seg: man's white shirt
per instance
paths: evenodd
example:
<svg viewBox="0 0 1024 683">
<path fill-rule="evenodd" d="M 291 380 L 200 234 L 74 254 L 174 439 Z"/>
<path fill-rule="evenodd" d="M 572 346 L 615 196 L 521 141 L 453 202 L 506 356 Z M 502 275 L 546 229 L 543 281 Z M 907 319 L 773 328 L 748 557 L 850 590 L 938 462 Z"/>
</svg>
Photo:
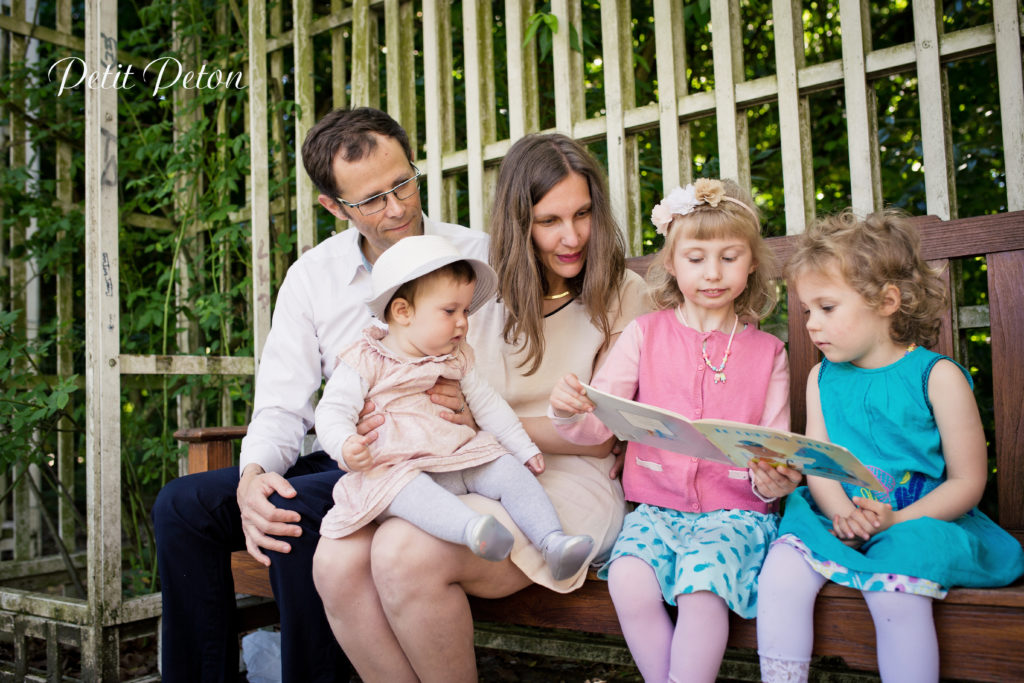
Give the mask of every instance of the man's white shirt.
<svg viewBox="0 0 1024 683">
<path fill-rule="evenodd" d="M 266 341 L 257 373 L 253 415 L 241 447 L 240 472 L 250 463 L 259 464 L 265 471 L 283 474 L 297 461 L 303 437 L 314 423 L 313 397 L 320 388 L 322 379 L 330 379 L 338 353 L 356 340 L 363 329 L 375 322 L 364 303 L 371 293 L 371 277 L 360 249 L 360 235 L 354 227 L 331 237 L 304 254 L 290 267 L 278 293 L 271 329 Z M 488 261 L 489 240 L 487 234 L 456 225 L 432 221 L 423 215 L 424 234 L 445 236 L 450 239 L 464 256 Z"/>
</svg>

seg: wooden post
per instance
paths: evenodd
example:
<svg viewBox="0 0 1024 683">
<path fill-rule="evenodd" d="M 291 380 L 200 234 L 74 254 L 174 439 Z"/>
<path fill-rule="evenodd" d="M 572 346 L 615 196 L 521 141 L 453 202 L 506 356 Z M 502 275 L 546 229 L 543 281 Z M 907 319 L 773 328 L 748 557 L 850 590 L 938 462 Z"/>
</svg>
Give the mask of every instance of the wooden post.
<svg viewBox="0 0 1024 683">
<path fill-rule="evenodd" d="M 800 3 L 793 0 L 773 0 L 780 131 L 786 234 L 802 233 L 815 216 L 814 183 L 809 107 L 806 98 L 799 95 L 798 71 L 805 66 L 805 58 Z"/>
<path fill-rule="evenodd" d="M 552 0 L 551 8 L 559 23 L 559 31 L 552 37 L 552 50 L 554 65 L 554 79 L 556 115 L 556 127 L 558 131 L 570 136 L 574 135 L 576 123 L 586 118 L 586 111 L 583 87 L 583 55 L 571 48 L 570 38 L 571 34 L 570 27 L 575 27 L 578 35 L 581 35 L 581 0 Z"/>
<path fill-rule="evenodd" d="M 105 681 L 118 680 L 119 632 L 114 625 L 121 605 L 120 379 L 119 359 L 118 164 L 117 91 L 110 89 L 86 89 L 86 117 L 85 162 L 86 184 L 85 214 L 86 228 L 86 463 L 88 563 L 87 571 L 89 623 L 83 630 L 82 661 L 86 679 Z M 117 66 L 117 0 L 86 0 L 85 62 L 101 69 Z"/>
<path fill-rule="evenodd" d="M 466 113 L 467 165 L 469 191 L 470 227 L 477 230 L 486 230 L 489 210 L 489 194 L 486 190 L 486 183 L 484 163 L 484 146 L 494 140 L 495 133 L 494 112 L 495 107 L 493 67 L 493 48 L 490 27 L 491 22 L 490 3 L 464 2 L 463 7 L 463 32 L 465 75 Z"/>
<path fill-rule="evenodd" d="M 682 6 L 672 0 L 655 0 L 654 8 L 658 87 L 659 123 L 662 167 L 662 194 L 666 195 L 676 187 L 685 185 L 692 181 L 692 155 L 689 128 L 689 124 L 679 124 L 679 99 L 687 94 L 686 69 L 686 40 Z"/>
<path fill-rule="evenodd" d="M 523 47 L 525 23 L 534 10 L 534 3 L 530 0 L 523 2 L 515 0 L 505 0 L 505 13 L 508 95 L 507 99 L 509 114 L 510 141 L 514 142 L 529 132 L 536 132 L 539 127 L 539 106 L 536 50 L 532 43 L 528 48 Z"/>
<path fill-rule="evenodd" d="M 454 103 L 452 77 L 452 52 L 450 36 L 450 4 L 443 0 L 424 0 L 423 5 L 425 107 L 427 158 L 425 171 L 428 179 L 428 215 L 437 220 L 455 221 L 457 217 L 457 211 L 454 182 L 447 179 L 444 174 L 444 156 L 454 150 Z"/>
<path fill-rule="evenodd" d="M 249 108 L 251 172 L 251 190 L 250 201 L 252 234 L 251 239 L 253 283 L 254 290 L 252 303 L 253 317 L 254 356 L 257 370 L 263 347 L 270 328 L 270 320 L 269 203 L 269 158 L 267 142 L 267 114 L 266 11 L 265 0 L 250 0 L 249 5 Z"/>
<path fill-rule="evenodd" d="M 957 204 L 950 118 L 947 75 L 940 62 L 940 52 L 942 5 L 934 0 L 914 0 L 913 5 L 914 29 L 919 101 L 927 207 L 927 213 L 947 220 L 957 216 Z"/>
<path fill-rule="evenodd" d="M 307 132 L 312 128 L 315 122 L 313 39 L 309 31 L 312 20 L 312 0 L 293 0 L 293 43 L 295 71 L 294 77 L 295 99 L 299 109 L 295 127 L 294 148 L 295 152 L 297 251 L 297 257 L 317 244 L 315 209 L 319 207 L 311 178 L 305 171 L 300 151 Z M 277 277 L 283 279 L 284 273 L 276 273 Z M 282 152 L 282 160 L 286 157 Z"/>
<path fill-rule="evenodd" d="M 602 25 L 602 54 L 604 75 L 605 112 L 609 189 L 612 212 L 623 234 L 628 256 L 639 255 L 642 250 L 639 217 L 639 180 L 638 153 L 635 136 L 627 136 L 625 128 L 625 109 L 635 107 L 635 94 L 632 59 L 633 54 L 629 7 L 626 3 L 604 2 L 601 7 Z"/>
<path fill-rule="evenodd" d="M 844 74 L 844 89 L 850 164 L 852 207 L 856 213 L 865 214 L 880 208 L 882 200 L 877 121 L 877 98 L 873 87 L 868 83 L 866 73 L 866 55 L 871 49 L 870 26 L 866 0 L 840 0 L 840 24 L 843 38 L 842 47 Z"/>
<path fill-rule="evenodd" d="M 993 7 L 1000 108 L 1005 165 L 1007 196 L 1007 209 L 1011 211 L 1024 210 L 1024 90 L 1021 86 L 1023 81 L 1020 35 L 1020 19 L 1017 0 L 994 0 Z"/>
<path fill-rule="evenodd" d="M 742 188 L 750 189 L 750 171 L 748 129 L 745 113 L 737 110 L 736 86 L 744 80 L 742 42 L 740 35 L 740 17 L 738 0 L 721 0 L 711 4 L 716 113 L 716 125 L 721 177 L 735 179 Z"/>
</svg>

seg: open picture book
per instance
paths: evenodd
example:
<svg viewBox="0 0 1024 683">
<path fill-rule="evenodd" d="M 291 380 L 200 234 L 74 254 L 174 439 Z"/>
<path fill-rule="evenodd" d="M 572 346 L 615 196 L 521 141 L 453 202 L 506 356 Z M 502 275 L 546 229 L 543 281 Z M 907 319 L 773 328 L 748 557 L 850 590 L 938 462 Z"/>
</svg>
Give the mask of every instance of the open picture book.
<svg viewBox="0 0 1024 683">
<path fill-rule="evenodd" d="M 583 383 L 588 397 L 595 405 L 594 414 L 621 440 L 641 443 L 658 448 L 736 467 L 748 467 L 751 460 L 763 460 L 775 465 L 784 465 L 802 472 L 880 491 L 885 490 L 875 476 L 846 448 L 790 432 L 725 420 L 713 419 L 689 420 L 671 411 L 608 394 Z"/>
</svg>

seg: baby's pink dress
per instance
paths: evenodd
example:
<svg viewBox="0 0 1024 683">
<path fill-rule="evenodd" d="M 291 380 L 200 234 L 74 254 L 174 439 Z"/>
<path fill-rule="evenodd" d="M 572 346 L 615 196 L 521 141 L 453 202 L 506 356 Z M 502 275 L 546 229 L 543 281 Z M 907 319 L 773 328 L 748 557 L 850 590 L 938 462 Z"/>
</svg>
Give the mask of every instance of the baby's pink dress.
<svg viewBox="0 0 1024 683">
<path fill-rule="evenodd" d="M 492 434 L 446 421 L 439 414 L 447 409 L 433 403 L 425 392 L 441 377 L 461 381 L 474 362 L 472 350 L 464 343 L 453 354 L 412 359 L 398 357 L 379 341 L 387 334 L 377 327 L 365 329 L 361 340 L 339 354 L 339 359 L 354 369 L 370 387 L 364 398 L 375 404 L 374 414 L 384 414 L 386 422 L 377 430 L 378 438 L 369 447 L 375 466 L 364 472 L 349 472 L 339 479 L 333 490 L 334 506 L 324 517 L 320 532 L 327 538 L 340 538 L 350 534 L 377 518 L 390 504 L 398 492 L 421 472 L 441 472 L 461 470 L 489 462 L 509 452 Z"/>
</svg>

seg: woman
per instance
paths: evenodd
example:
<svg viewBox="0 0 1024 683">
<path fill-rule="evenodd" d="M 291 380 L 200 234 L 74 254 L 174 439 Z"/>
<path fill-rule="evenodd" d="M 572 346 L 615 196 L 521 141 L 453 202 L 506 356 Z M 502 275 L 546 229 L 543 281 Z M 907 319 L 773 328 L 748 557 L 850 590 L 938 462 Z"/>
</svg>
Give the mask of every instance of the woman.
<svg viewBox="0 0 1024 683">
<path fill-rule="evenodd" d="M 569 371 L 587 381 L 626 324 L 649 307 L 643 281 L 625 268 L 623 239 L 611 215 L 606 184 L 598 164 L 580 144 L 563 135 L 529 135 L 512 146 L 500 169 L 491 226 L 491 260 L 499 277 L 499 305 L 484 307 L 471 321 L 470 336 L 480 370 L 516 411 L 530 436 L 545 454 L 546 470 L 538 477 L 556 508 L 566 533 L 591 535 L 595 540 L 594 557 L 605 557 L 616 537 L 624 514 L 623 494 L 615 478 L 611 442 L 589 447 L 573 446 L 558 436 L 545 412 L 554 381 Z M 402 520 L 392 519 L 336 542 L 318 547 L 313 575 L 335 634 L 362 678 L 368 681 L 476 681 L 472 618 L 466 594 L 489 598 L 504 597 L 536 582 L 563 593 L 581 586 L 586 570 L 556 583 L 541 558 L 496 502 L 468 495 L 467 503 L 500 519 L 517 537 L 511 556 L 498 564 L 478 558 L 464 547 L 438 540 Z"/>
</svg>

